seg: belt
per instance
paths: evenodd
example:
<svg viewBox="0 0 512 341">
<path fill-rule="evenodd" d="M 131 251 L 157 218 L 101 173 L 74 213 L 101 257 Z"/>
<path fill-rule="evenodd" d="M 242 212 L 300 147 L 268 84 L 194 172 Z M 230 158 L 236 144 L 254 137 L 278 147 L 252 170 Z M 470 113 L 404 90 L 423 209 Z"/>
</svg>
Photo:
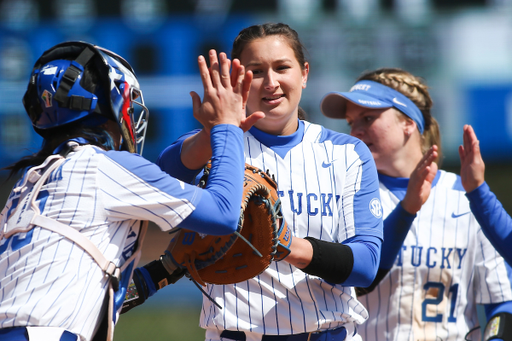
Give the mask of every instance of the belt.
<svg viewBox="0 0 512 341">
<path fill-rule="evenodd" d="M 341 341 L 346 338 L 347 332 L 344 326 L 336 329 L 296 334 L 284 335 L 263 335 L 261 340 L 264 341 Z M 235 331 L 225 330 L 220 334 L 221 338 L 225 338 L 238 341 L 246 341 L 246 336 L 244 332 L 240 331 Z"/>
<path fill-rule="evenodd" d="M 14 327 L 8 328 L 0 329 L 0 340 L 5 341 L 30 341 L 28 331 L 26 327 Z M 68 331 L 64 330 L 59 340 L 60 341 L 77 341 L 78 339 L 77 335 Z M 38 339 L 34 341 L 39 341 Z"/>
</svg>

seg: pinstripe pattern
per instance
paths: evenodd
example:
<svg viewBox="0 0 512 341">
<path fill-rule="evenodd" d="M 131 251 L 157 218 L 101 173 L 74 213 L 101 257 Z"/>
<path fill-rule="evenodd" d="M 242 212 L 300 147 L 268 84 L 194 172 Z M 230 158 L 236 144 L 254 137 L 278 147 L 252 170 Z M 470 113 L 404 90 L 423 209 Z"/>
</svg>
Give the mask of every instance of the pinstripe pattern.
<svg viewBox="0 0 512 341">
<path fill-rule="evenodd" d="M 309 236 L 333 242 L 341 242 L 359 232 L 355 217 L 354 199 L 361 185 L 363 169 L 360 157 L 355 150 L 356 139 L 335 132 L 326 139 L 326 130 L 321 126 L 304 122 L 304 137 L 298 140 L 295 146 L 285 152 L 276 152 L 259 141 L 248 131 L 244 136 L 245 161 L 275 175 L 283 208 L 284 218 L 290 226 L 295 236 L 304 237 Z M 366 309 L 356 298 L 354 288 L 329 284 L 317 277 L 308 275 L 284 261 L 273 262 L 267 270 L 250 280 L 232 285 L 208 285 L 207 291 L 224 309 L 219 309 L 207 299 L 203 300 L 200 322 L 202 328 L 227 329 L 274 335 L 293 334 L 339 327 L 346 323 L 363 323 L 368 317 Z M 367 206 L 362 209 L 361 217 L 371 215 Z M 343 137 L 345 143 L 333 143 L 333 135 L 338 138 Z M 271 137 L 277 145 L 276 137 Z"/>
<path fill-rule="evenodd" d="M 472 213 L 457 175 L 440 170 L 440 176 L 427 201 L 418 213 L 392 269 L 372 293 L 359 298 L 368 309 L 371 319 L 359 330 L 364 340 L 445 340 L 462 340 L 467 332 L 478 324 L 476 304 L 497 303 L 512 300 L 511 284 L 504 261 L 487 240 Z M 400 200 L 381 182 L 381 197 L 385 218 L 393 209 Z"/>
<path fill-rule="evenodd" d="M 180 182 L 167 176 L 156 166 L 136 155 L 123 152 L 105 152 L 95 147 L 88 146 L 70 154 L 65 162 L 51 176 L 39 193 L 38 202 L 42 214 L 75 228 L 94 243 L 107 259 L 112 259 L 119 267 L 130 256 L 139 233 L 140 219 L 155 221 L 164 230 L 172 229 L 193 211 L 198 189 Z M 59 326 L 79 335 L 88 340 L 93 335 L 107 289 L 107 279 L 95 261 L 78 246 L 58 233 L 36 227 L 28 232 L 16 234 L 0 241 L 0 328 L 19 326 Z M 7 223 L 8 229 L 25 211 L 24 202 L 19 202 L 19 195 L 12 192 L 6 207 L 14 208 L 1 216 L 1 224 Z M 138 175 L 142 172 L 153 175 L 145 179 L 154 179 L 151 183 L 145 182 Z"/>
</svg>

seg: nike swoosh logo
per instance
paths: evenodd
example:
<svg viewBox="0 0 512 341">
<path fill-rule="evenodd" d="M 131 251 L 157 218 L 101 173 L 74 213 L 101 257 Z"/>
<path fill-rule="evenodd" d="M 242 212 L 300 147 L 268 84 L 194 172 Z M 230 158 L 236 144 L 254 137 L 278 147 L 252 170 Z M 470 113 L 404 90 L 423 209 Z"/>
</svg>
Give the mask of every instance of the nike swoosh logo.
<svg viewBox="0 0 512 341">
<path fill-rule="evenodd" d="M 407 105 L 397 100 L 396 98 L 397 97 L 393 98 L 393 102 L 402 106 L 407 107 Z"/>
<path fill-rule="evenodd" d="M 336 159 L 335 159 L 330 162 L 325 162 L 325 160 L 322 164 L 322 167 L 325 168 L 327 168 L 331 166 L 332 164 Z"/>
<path fill-rule="evenodd" d="M 458 218 L 465 215 L 470 213 L 469 211 L 464 213 L 459 214 L 455 214 L 455 212 L 452 213 L 451 217 L 454 218 Z"/>
</svg>

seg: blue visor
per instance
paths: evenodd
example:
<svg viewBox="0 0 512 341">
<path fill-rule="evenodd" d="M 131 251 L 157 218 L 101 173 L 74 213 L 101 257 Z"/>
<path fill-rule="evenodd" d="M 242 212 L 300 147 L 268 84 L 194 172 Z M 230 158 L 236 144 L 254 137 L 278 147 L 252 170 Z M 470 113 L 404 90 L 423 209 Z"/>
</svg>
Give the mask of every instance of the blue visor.
<svg viewBox="0 0 512 341">
<path fill-rule="evenodd" d="M 333 92 L 329 93 L 322 99 L 320 107 L 323 114 L 328 117 L 333 118 L 345 118 L 346 103 L 347 99 L 357 105 L 368 108 L 377 109 L 389 108 L 393 107 L 403 113 L 414 121 L 417 125 L 419 131 L 422 134 L 424 130 L 424 119 L 422 114 L 418 107 L 407 97 L 401 93 L 389 87 L 374 81 L 363 80 L 356 83 L 350 90 L 350 92 Z"/>
</svg>

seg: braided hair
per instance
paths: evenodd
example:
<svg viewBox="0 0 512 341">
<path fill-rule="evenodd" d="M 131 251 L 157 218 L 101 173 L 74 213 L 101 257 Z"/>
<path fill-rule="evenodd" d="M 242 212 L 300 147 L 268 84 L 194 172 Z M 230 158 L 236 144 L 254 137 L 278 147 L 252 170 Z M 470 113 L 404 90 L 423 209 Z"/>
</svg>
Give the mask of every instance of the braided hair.
<svg viewBox="0 0 512 341">
<path fill-rule="evenodd" d="M 433 105 L 433 101 L 428 91 L 428 87 L 423 79 L 412 74 L 400 68 L 382 68 L 372 71 L 364 72 L 356 81 L 368 80 L 377 82 L 398 91 L 409 98 L 419 109 L 422 113 L 425 123 L 425 128 L 421 138 L 422 153 L 425 154 L 428 150 L 434 144 L 438 146 L 438 156 L 435 162 L 440 166 L 442 158 L 441 139 L 439 124 L 431 114 L 431 109 Z"/>
</svg>

